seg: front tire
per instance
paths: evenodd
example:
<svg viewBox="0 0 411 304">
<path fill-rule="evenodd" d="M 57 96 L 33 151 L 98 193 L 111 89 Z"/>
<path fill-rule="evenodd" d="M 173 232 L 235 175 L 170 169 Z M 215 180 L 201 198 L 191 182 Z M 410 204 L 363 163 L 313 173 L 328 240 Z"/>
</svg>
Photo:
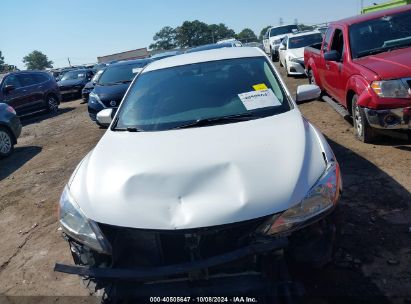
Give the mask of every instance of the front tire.
<svg viewBox="0 0 411 304">
<path fill-rule="evenodd" d="M 370 126 L 366 117 L 364 109 L 357 104 L 358 96 L 354 95 L 352 99 L 352 112 L 354 131 L 355 137 L 360 141 L 366 143 L 371 143 L 375 141 L 376 137 L 375 129 Z"/>
<path fill-rule="evenodd" d="M 14 143 L 13 138 L 9 130 L 5 128 L 1 127 L 0 128 L 0 159 L 8 157 L 9 155 L 13 153 L 14 149 Z"/>
</svg>

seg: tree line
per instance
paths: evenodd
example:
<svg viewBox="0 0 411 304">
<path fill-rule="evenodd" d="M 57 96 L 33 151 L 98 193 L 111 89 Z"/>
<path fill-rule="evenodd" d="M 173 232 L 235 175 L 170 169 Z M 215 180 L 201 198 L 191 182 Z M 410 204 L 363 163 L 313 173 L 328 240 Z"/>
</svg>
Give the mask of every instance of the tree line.
<svg viewBox="0 0 411 304">
<path fill-rule="evenodd" d="M 49 60 L 47 56 L 41 52 L 37 50 L 35 50 L 27 55 L 23 58 L 23 62 L 26 66 L 28 70 L 43 70 L 47 68 L 52 68 L 53 66 L 53 61 Z M 19 69 L 14 65 L 7 64 L 4 60 L 4 56 L 2 55 L 2 51 L 0 51 L 0 73 L 5 72 L 17 70 Z"/>
<path fill-rule="evenodd" d="M 195 19 L 194 21 L 185 21 L 179 26 L 175 28 L 168 26 L 164 27 L 154 35 L 153 40 L 154 41 L 149 47 L 149 49 L 156 50 L 169 50 L 177 48 L 181 48 L 194 47 L 206 44 L 215 43 L 220 40 L 231 38 L 235 38 L 244 42 L 254 42 L 258 40 L 256 35 L 251 29 L 246 28 L 237 33 L 232 29 L 228 28 L 224 23 L 216 24 L 208 24 Z"/>
</svg>

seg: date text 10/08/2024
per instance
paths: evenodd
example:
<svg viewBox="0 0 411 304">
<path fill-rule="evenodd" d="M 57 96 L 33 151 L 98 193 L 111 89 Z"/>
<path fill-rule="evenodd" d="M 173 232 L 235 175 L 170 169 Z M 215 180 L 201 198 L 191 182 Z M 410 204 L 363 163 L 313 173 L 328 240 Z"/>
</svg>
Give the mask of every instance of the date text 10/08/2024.
<svg viewBox="0 0 411 304">
<path fill-rule="evenodd" d="M 239 296 L 241 297 L 150 297 L 150 302 L 153 303 L 258 303 L 257 299 L 253 297 L 245 297 Z"/>
</svg>

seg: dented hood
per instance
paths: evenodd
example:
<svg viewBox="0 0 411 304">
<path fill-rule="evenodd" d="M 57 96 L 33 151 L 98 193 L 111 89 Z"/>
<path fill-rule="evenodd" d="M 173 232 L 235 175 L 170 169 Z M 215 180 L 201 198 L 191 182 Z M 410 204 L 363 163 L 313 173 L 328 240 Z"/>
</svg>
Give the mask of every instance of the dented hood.
<svg viewBox="0 0 411 304">
<path fill-rule="evenodd" d="M 302 117 L 297 108 L 286 113 L 266 118 L 223 125 L 156 132 L 144 132 L 136 133 L 107 131 L 93 151 L 89 153 L 78 167 L 69 184 L 71 194 L 87 217 L 97 222 L 126 227 L 152 229 L 186 229 L 213 226 L 248 220 L 276 213 L 288 209 L 301 201 L 326 168 L 317 138 L 311 126 Z"/>
</svg>

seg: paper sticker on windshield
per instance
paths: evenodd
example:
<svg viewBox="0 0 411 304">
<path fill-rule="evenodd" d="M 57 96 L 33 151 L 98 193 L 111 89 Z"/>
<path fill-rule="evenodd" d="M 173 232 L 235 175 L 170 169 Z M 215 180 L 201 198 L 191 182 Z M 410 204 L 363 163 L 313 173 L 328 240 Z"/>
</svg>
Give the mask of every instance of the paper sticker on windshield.
<svg viewBox="0 0 411 304">
<path fill-rule="evenodd" d="M 281 106 L 280 102 L 271 89 L 256 91 L 255 91 L 239 94 L 238 95 L 240 99 L 243 103 L 247 110 L 253 110 L 261 108 L 277 106 Z"/>
<path fill-rule="evenodd" d="M 263 83 L 259 84 L 257 84 L 253 86 L 254 90 L 257 91 L 263 90 L 267 90 L 269 88 Z"/>
<path fill-rule="evenodd" d="M 133 75 L 134 74 L 138 73 L 142 71 L 142 68 L 133 68 L 132 71 Z"/>
</svg>

